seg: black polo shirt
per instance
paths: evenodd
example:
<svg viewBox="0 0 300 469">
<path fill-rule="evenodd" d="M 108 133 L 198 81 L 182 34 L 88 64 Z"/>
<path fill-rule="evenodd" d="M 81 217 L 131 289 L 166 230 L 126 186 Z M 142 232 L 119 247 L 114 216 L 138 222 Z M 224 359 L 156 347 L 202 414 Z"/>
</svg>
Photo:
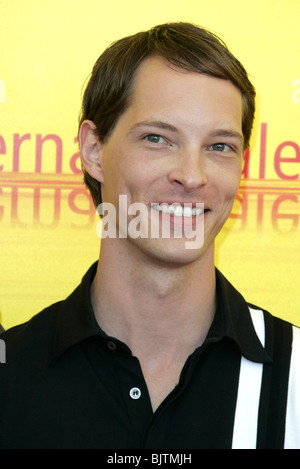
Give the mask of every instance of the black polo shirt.
<svg viewBox="0 0 300 469">
<path fill-rule="evenodd" d="M 127 345 L 115 338 L 107 336 L 100 328 L 93 313 L 90 296 L 90 287 L 98 264 L 94 264 L 85 275 L 79 287 L 64 301 L 54 304 L 34 317 L 27 323 L 8 330 L 1 337 L 6 343 L 6 364 L 0 364 L 0 448 L 67 449 L 80 448 L 97 449 L 192 449 L 231 448 L 233 436 L 237 397 L 240 377 L 241 358 L 260 364 L 267 370 L 272 370 L 274 344 L 266 350 L 257 336 L 249 312 L 249 306 L 242 297 L 223 276 L 220 272 L 216 269 L 218 304 L 216 315 L 205 342 L 187 359 L 177 385 L 153 414 L 147 388 L 138 359 L 131 352 Z M 276 322 L 281 330 L 284 323 L 263 312 L 272 331 Z M 260 432 L 263 436 L 260 445 L 264 446 L 267 438 L 264 424 Z M 265 420 L 266 406 L 260 419 Z M 284 369 L 288 372 L 289 362 L 288 358 Z"/>
</svg>

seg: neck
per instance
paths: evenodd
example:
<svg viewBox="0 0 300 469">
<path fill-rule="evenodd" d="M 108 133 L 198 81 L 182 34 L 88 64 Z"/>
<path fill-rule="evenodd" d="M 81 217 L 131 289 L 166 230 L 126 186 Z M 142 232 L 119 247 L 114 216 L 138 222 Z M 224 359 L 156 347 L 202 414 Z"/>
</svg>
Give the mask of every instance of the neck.
<svg viewBox="0 0 300 469">
<path fill-rule="evenodd" d="M 100 326 L 107 334 L 115 337 L 127 344 L 136 356 L 147 356 L 150 352 L 161 357 L 163 353 L 175 356 L 179 353 L 187 354 L 202 343 L 206 336 L 213 319 L 216 307 L 215 274 L 213 250 L 208 251 L 201 259 L 186 265 L 169 265 L 165 263 L 151 262 L 136 262 L 133 256 L 116 255 L 116 249 L 111 256 L 111 250 L 101 246 L 101 253 L 97 272 L 92 287 L 92 302 L 96 318 Z"/>
</svg>

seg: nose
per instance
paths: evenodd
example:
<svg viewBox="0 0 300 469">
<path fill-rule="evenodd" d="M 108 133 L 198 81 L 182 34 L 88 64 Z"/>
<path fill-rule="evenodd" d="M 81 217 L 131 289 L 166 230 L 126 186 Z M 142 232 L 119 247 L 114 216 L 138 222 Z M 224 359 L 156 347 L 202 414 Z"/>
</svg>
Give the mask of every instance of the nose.
<svg viewBox="0 0 300 469">
<path fill-rule="evenodd" d="M 178 154 L 178 158 L 174 161 L 174 165 L 169 172 L 168 177 L 169 182 L 173 185 L 182 186 L 186 192 L 191 192 L 207 184 L 206 162 L 204 157 L 199 150 L 197 151 L 193 151 L 185 152 L 185 154 Z"/>
</svg>

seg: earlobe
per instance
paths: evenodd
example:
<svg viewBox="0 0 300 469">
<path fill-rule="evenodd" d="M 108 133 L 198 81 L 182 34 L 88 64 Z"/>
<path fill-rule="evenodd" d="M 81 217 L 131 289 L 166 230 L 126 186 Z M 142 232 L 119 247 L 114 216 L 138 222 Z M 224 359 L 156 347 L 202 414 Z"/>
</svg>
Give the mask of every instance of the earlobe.
<svg viewBox="0 0 300 469">
<path fill-rule="evenodd" d="M 102 183 L 103 183 L 103 176 L 101 160 L 101 156 L 102 144 L 99 140 L 97 136 L 95 131 L 96 127 L 94 123 L 89 120 L 85 120 L 81 125 L 79 132 L 80 153 L 82 164 L 86 172 L 92 176 L 95 179 Z"/>
</svg>

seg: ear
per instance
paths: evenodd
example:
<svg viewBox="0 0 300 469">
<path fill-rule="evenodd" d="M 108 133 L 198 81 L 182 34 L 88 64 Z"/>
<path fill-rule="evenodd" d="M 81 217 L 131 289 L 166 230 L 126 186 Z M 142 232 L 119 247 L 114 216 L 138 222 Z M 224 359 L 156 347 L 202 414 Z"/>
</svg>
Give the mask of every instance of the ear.
<svg viewBox="0 0 300 469">
<path fill-rule="evenodd" d="M 85 120 L 81 125 L 79 132 L 79 137 L 80 153 L 82 164 L 87 173 L 95 179 L 102 183 L 104 182 L 103 175 L 101 160 L 102 143 L 99 140 L 95 132 L 96 128 L 95 124 L 89 120 Z"/>
</svg>

